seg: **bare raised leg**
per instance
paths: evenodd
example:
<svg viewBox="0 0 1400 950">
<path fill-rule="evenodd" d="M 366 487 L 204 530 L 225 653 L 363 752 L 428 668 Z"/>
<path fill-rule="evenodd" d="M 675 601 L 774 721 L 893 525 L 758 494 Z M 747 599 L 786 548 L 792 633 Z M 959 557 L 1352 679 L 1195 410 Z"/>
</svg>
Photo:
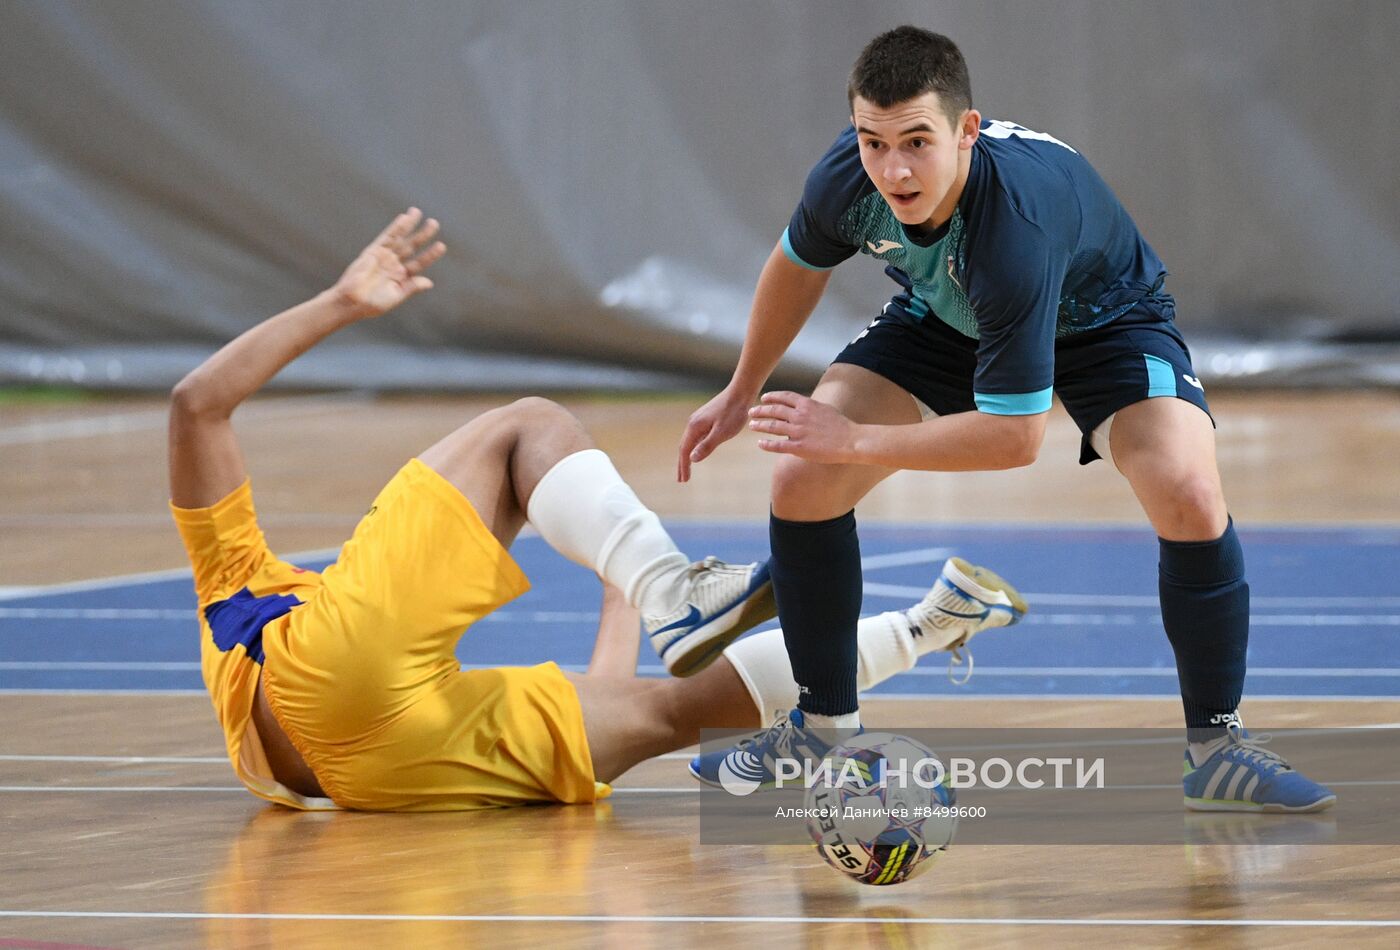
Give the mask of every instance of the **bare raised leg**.
<svg viewBox="0 0 1400 950">
<path fill-rule="evenodd" d="M 612 678 L 630 678 L 636 676 L 640 645 L 640 619 L 638 611 L 628 605 L 624 596 L 618 588 L 605 581 L 603 585 L 603 599 L 598 632 L 588 669 L 589 676 Z"/>
<path fill-rule="evenodd" d="M 541 397 L 528 397 L 480 415 L 424 451 L 418 458 L 461 491 L 504 547 L 509 547 L 526 520 L 526 507 L 530 497 L 543 475 L 564 457 L 594 446 L 582 424 L 562 406 Z"/>
</svg>

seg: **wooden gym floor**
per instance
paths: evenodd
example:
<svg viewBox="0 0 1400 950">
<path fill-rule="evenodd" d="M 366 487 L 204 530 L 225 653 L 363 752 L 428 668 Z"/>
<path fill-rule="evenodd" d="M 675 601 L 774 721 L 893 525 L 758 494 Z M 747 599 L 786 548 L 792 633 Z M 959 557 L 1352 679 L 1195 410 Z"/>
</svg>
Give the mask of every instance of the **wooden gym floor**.
<svg viewBox="0 0 1400 950">
<path fill-rule="evenodd" d="M 747 938 L 778 946 L 1293 946 L 1345 942 L 1394 946 L 1400 923 L 1400 859 L 1394 846 L 1268 845 L 1267 818 L 1231 818 L 1218 824 L 1218 844 L 1126 847 L 955 846 L 917 880 L 895 888 L 863 888 L 841 879 L 806 848 L 723 848 L 698 842 L 695 796 L 686 792 L 682 753 L 644 764 L 619 782 L 616 797 L 595 807 L 551 807 L 433 816 L 297 814 L 265 805 L 235 787 L 206 698 L 179 692 L 0 692 L 0 947 L 380 946 L 695 945 Z M 14 589 L 180 567 L 183 556 L 165 511 L 163 403 L 155 398 L 57 403 L 17 400 L 0 403 L 0 588 Z M 1400 524 L 1400 399 L 1393 394 L 1212 394 L 1227 492 L 1241 524 Z M 265 529 L 280 552 L 334 547 L 346 536 L 376 490 L 404 459 L 500 399 L 295 396 L 259 399 L 240 412 L 240 427 Z M 1128 486 L 1104 463 L 1078 468 L 1073 427 L 1057 408 L 1041 460 L 1029 470 L 981 475 L 897 475 L 862 506 L 862 518 L 927 524 L 934 539 L 938 523 L 1138 523 Z M 770 459 L 742 440 L 699 468 L 691 486 L 673 484 L 675 440 L 698 397 L 653 400 L 567 399 L 644 498 L 667 517 L 762 521 Z M 946 726 L 1177 726 L 1179 703 L 1165 698 L 873 699 L 865 707 L 869 725 L 932 720 Z M 1246 717 L 1271 725 L 1340 726 L 1400 722 L 1400 699 L 1271 700 L 1246 703 Z"/>
</svg>

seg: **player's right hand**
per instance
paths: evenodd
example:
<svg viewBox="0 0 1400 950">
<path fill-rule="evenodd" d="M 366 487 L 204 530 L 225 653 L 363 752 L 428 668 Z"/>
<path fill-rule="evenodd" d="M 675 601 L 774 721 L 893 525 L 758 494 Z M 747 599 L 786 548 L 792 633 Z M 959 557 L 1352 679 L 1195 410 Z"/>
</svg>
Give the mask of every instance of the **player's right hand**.
<svg viewBox="0 0 1400 950">
<path fill-rule="evenodd" d="M 376 317 L 399 305 L 413 295 L 432 288 L 434 283 L 422 274 L 445 254 L 446 248 L 442 241 L 433 241 L 439 230 L 439 222 L 431 217 L 424 221 L 421 210 L 412 207 L 396 217 L 348 267 L 336 283 L 334 290 L 339 300 L 358 317 Z"/>
<path fill-rule="evenodd" d="M 688 482 L 692 465 L 704 460 L 721 444 L 737 435 L 747 424 L 749 406 L 753 399 L 746 394 L 735 393 L 726 388 L 690 416 L 679 447 L 677 474 L 678 482 Z"/>
</svg>

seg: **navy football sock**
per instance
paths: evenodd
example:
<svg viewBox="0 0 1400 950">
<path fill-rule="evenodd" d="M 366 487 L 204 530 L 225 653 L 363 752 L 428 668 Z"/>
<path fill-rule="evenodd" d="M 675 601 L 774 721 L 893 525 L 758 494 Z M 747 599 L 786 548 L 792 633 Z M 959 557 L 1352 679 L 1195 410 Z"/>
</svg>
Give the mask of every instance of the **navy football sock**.
<svg viewBox="0 0 1400 950">
<path fill-rule="evenodd" d="M 1245 676 L 1249 621 L 1249 587 L 1245 580 L 1243 553 L 1231 519 L 1220 539 L 1201 542 L 1176 542 L 1160 539 L 1159 588 L 1163 623 L 1175 654 L 1189 741 L 1204 742 L 1223 733 L 1225 724 L 1235 718 Z"/>
<path fill-rule="evenodd" d="M 794 522 L 770 516 L 771 576 L 786 648 L 799 692 L 798 708 L 804 712 L 833 717 L 857 711 L 857 626 L 862 598 L 862 573 L 854 510 L 831 520 L 812 522 Z"/>
</svg>

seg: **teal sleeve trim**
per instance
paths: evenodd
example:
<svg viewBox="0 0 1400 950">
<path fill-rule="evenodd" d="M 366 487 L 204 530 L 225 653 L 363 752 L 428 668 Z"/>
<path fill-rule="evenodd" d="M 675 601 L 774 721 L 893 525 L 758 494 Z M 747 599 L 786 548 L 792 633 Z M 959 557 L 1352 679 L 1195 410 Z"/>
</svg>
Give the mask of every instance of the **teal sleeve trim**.
<svg viewBox="0 0 1400 950">
<path fill-rule="evenodd" d="M 1148 354 L 1144 354 L 1148 380 L 1147 398 L 1177 396 L 1177 389 L 1175 377 L 1175 371 L 1171 363 L 1161 358 Z"/>
<path fill-rule="evenodd" d="M 992 394 L 974 393 L 975 404 L 980 411 L 991 414 L 1002 415 L 1029 415 L 1047 412 L 1052 406 L 1052 386 L 1036 392 L 1015 394 Z"/>
<path fill-rule="evenodd" d="M 792 247 L 789 235 L 789 229 L 785 228 L 781 240 L 781 246 L 785 255 L 792 263 L 809 270 L 823 272 L 833 269 L 834 265 L 827 267 L 820 267 L 811 264 L 802 259 Z"/>
</svg>

